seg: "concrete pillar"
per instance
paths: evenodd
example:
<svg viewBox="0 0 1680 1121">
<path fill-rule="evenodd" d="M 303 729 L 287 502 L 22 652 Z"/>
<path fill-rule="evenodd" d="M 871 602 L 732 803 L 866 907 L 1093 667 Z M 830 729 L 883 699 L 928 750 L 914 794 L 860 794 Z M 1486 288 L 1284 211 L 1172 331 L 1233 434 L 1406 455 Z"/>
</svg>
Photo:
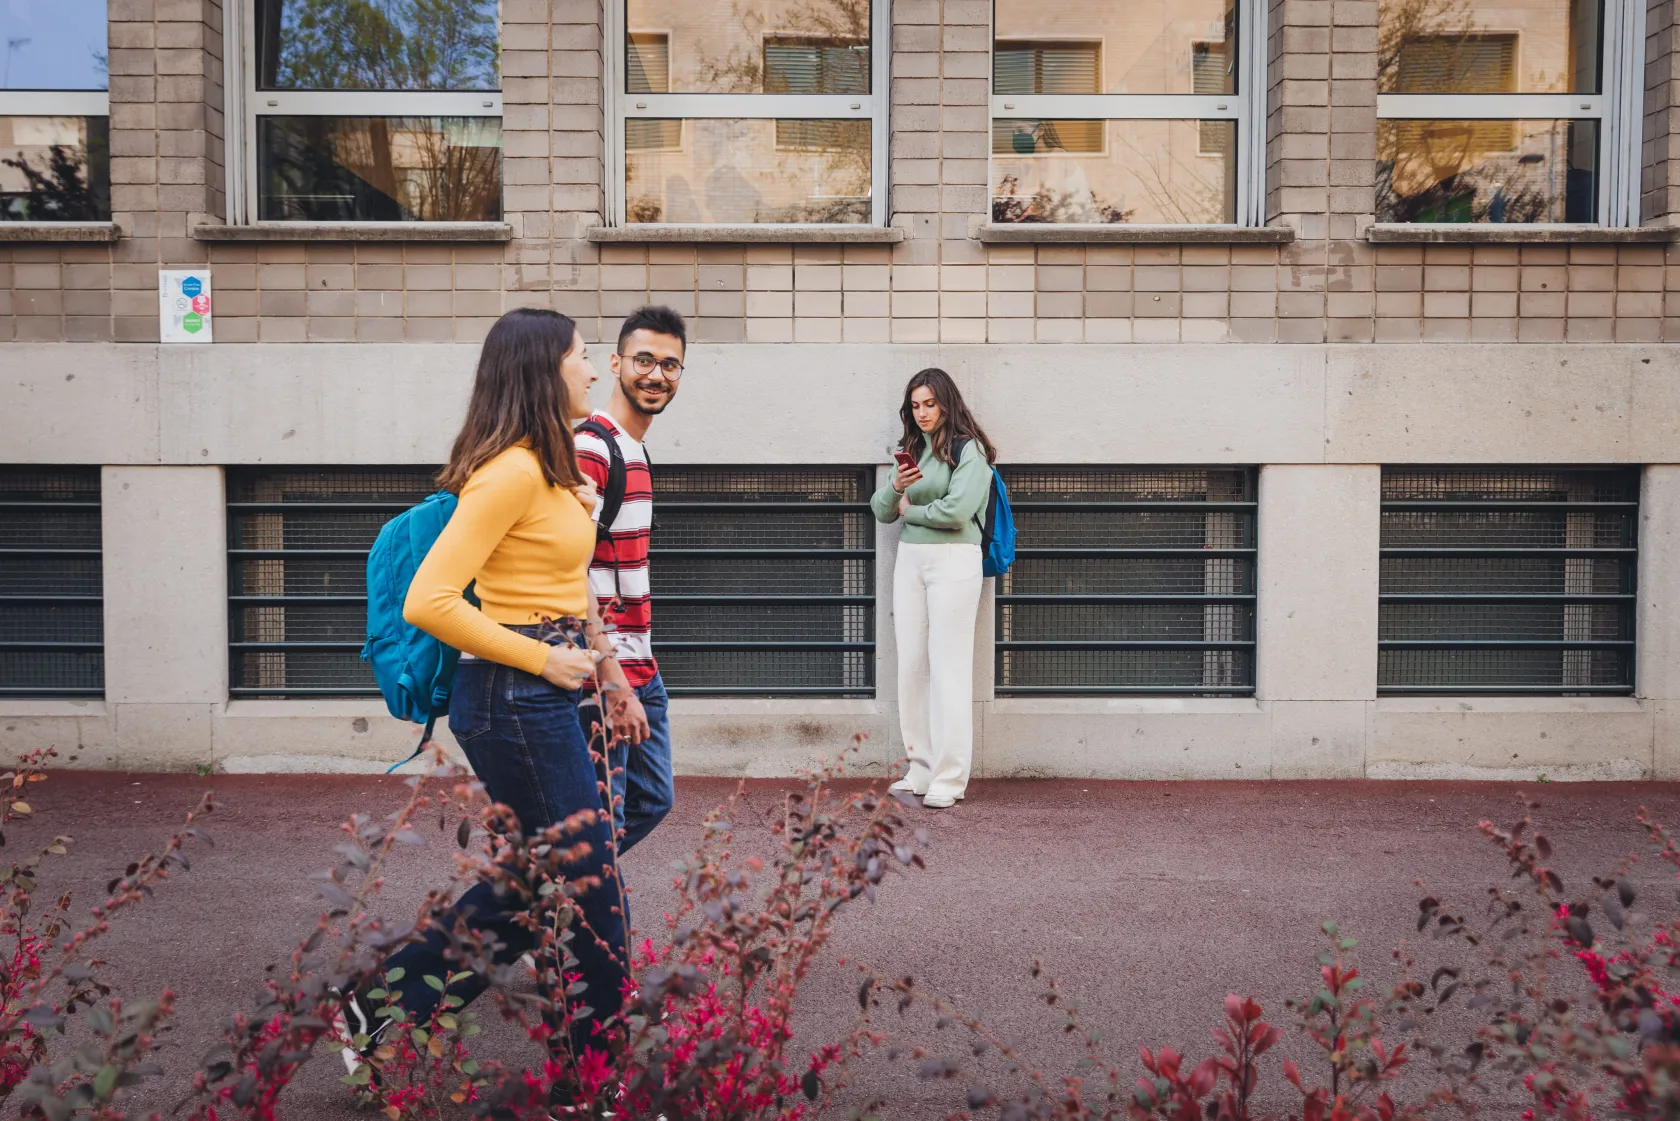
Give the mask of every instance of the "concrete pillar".
<svg viewBox="0 0 1680 1121">
<path fill-rule="evenodd" d="M 102 474 L 103 501 L 106 703 L 116 719 L 116 756 L 103 764 L 121 769 L 181 769 L 212 761 L 212 723 L 228 694 L 227 564 L 223 473 L 219 467 L 152 467 L 104 467 Z"/>
<path fill-rule="evenodd" d="M 1636 695 L 1654 714 L 1653 778 L 1671 780 L 1680 775 L 1680 670 L 1680 465 L 1646 466 L 1641 479 L 1636 650 Z"/>
<path fill-rule="evenodd" d="M 1380 521 L 1380 468 L 1375 466 L 1278 465 L 1261 468 L 1259 487 L 1257 696 L 1271 713 L 1272 777 L 1336 777 L 1363 775 L 1369 711 L 1376 695 L 1378 560 Z"/>
</svg>

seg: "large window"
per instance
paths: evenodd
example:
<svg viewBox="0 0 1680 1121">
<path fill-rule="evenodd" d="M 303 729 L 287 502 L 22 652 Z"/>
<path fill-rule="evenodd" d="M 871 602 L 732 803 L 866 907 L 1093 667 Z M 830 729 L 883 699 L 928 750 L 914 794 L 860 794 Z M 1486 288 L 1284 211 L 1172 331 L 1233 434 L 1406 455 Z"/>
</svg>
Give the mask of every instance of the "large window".
<svg viewBox="0 0 1680 1121">
<path fill-rule="evenodd" d="M 1178 5 L 1109 3 L 1096 0 L 996 0 L 991 113 L 991 221 L 1002 223 L 1132 223 L 1259 224 L 1263 167 L 1263 5 L 1253 0 L 1186 0 Z"/>
<path fill-rule="evenodd" d="M 101 696 L 104 687 L 100 475 L 97 467 L 0 467 L 0 696 Z"/>
<path fill-rule="evenodd" d="M 610 61 L 613 114 L 612 220 L 623 224 L 886 224 L 888 30 L 881 6 L 871 0 L 611 0 L 612 39 L 620 46 Z"/>
<path fill-rule="evenodd" d="M 1073 694 L 1249 695 L 1255 684 L 1256 474 L 1249 468 L 1002 467 L 1018 528 L 1017 561 L 997 583 L 996 690 L 1000 695 Z"/>
<path fill-rule="evenodd" d="M 9 3 L 3 8 L 0 69 L 0 222 L 81 222 L 110 220 L 109 129 L 106 0 L 57 0 L 53 3 Z"/>
<path fill-rule="evenodd" d="M 1384 693 L 1578 694 L 1631 692 L 1634 684 L 1635 590 L 1639 480 L 1637 470 L 1526 468 L 1397 468 L 1383 471 L 1382 489 L 1378 687 Z"/>
<path fill-rule="evenodd" d="M 1596 223 L 1637 226 L 1644 45 L 1643 0 L 1382 0 L 1379 13 L 1378 66 L 1378 221 L 1436 223 Z"/>
<path fill-rule="evenodd" d="M 782 467 L 658 467 L 654 473 L 657 520 L 650 555 L 654 618 L 654 651 L 672 693 L 873 696 L 875 635 L 874 605 L 875 523 L 868 505 L 873 473 L 866 469 Z"/>
<path fill-rule="evenodd" d="M 383 524 L 434 491 L 435 468 L 398 468 L 230 468 L 227 479 L 231 696 L 238 697 L 376 696 L 378 692 L 370 667 L 359 659 L 366 632 L 366 557 Z"/>
<path fill-rule="evenodd" d="M 241 61 L 245 76 L 235 87 L 228 118 L 242 127 L 244 159 L 230 159 L 229 194 L 233 220 L 368 222 L 494 221 L 501 217 L 501 114 L 498 0 L 253 0 L 251 9 L 230 3 L 230 52 Z"/>
</svg>

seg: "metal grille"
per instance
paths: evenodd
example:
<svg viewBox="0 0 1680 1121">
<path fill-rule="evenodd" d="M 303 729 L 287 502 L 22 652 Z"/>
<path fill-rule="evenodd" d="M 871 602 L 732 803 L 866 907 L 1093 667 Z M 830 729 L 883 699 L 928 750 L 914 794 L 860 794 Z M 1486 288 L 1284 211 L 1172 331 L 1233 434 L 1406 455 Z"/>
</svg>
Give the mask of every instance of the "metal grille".
<svg viewBox="0 0 1680 1121">
<path fill-rule="evenodd" d="M 98 467 L 0 467 L 0 662 L 0 696 L 102 696 L 104 686 L 102 587 L 101 482 Z"/>
<path fill-rule="evenodd" d="M 872 477 L 867 469 L 659 467 L 653 472 L 658 525 L 650 551 L 656 652 L 663 677 L 672 693 L 872 696 L 874 689 L 874 522 L 867 503 Z"/>
<path fill-rule="evenodd" d="M 1389 694 L 1624 694 L 1633 691 L 1638 469 L 1466 468 L 1432 469 L 1403 468 L 1383 471 L 1380 569 L 1379 692 Z"/>
<path fill-rule="evenodd" d="M 996 691 L 1000 694 L 1157 694 L 1229 696 L 1254 692 L 1256 507 L 1253 469 L 1078 467 L 1003 467 L 1018 528 L 1017 560 L 997 587 Z"/>
<path fill-rule="evenodd" d="M 238 697 L 364 696 L 378 693 L 370 668 L 358 658 L 366 630 L 365 565 L 368 551 L 384 523 L 434 491 L 435 468 L 228 469 L 228 512 L 230 644 L 230 695 Z"/>
</svg>

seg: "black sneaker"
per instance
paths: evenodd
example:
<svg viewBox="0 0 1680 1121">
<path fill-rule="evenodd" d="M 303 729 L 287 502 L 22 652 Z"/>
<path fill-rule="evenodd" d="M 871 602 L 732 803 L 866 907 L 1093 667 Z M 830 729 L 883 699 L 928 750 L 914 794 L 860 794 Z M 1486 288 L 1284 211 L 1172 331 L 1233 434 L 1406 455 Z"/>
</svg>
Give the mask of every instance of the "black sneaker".
<svg viewBox="0 0 1680 1121">
<path fill-rule="evenodd" d="M 372 1010 L 364 990 L 358 990 L 347 994 L 338 993 L 339 1011 L 332 1023 L 341 1045 L 341 1057 L 349 1074 L 355 1074 L 358 1068 L 365 1065 L 370 1069 L 370 1084 L 379 1085 L 379 1068 L 370 1059 L 385 1031 L 394 1022 L 388 1018 L 377 1016 Z M 365 1045 L 357 1045 L 358 1037 L 367 1039 Z"/>
</svg>

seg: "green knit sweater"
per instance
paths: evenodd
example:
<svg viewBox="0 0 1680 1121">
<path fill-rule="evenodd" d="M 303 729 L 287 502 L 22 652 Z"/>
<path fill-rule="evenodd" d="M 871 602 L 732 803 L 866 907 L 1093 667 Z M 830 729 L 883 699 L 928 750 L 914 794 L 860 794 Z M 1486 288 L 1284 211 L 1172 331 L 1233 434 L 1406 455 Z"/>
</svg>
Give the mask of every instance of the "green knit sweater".
<svg viewBox="0 0 1680 1121">
<path fill-rule="evenodd" d="M 981 529 L 977 519 L 983 514 L 992 483 L 992 471 L 979 441 L 970 439 L 955 470 L 932 454 L 931 441 L 924 440 L 924 451 L 918 463 L 923 477 L 906 491 L 909 502 L 900 539 L 903 543 L 928 544 L 981 543 Z M 888 481 L 872 497 L 872 508 L 879 522 L 890 523 L 898 519 L 899 494 Z"/>
</svg>

